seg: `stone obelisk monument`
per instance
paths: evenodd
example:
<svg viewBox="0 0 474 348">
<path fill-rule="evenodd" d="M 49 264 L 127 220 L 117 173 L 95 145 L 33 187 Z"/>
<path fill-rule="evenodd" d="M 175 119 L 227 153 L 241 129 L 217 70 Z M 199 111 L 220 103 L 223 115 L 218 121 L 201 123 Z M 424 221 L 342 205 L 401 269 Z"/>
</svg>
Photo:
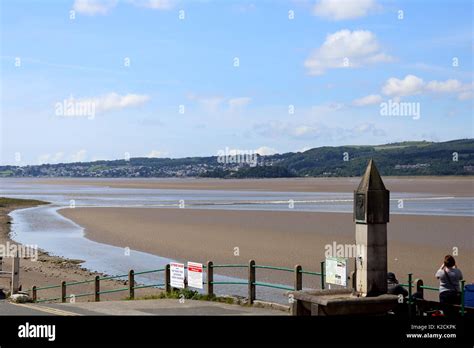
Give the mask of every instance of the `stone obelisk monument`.
<svg viewBox="0 0 474 348">
<path fill-rule="evenodd" d="M 360 296 L 371 297 L 387 293 L 387 224 L 389 221 L 389 192 L 385 187 L 373 160 L 371 159 L 367 167 L 364 175 L 356 191 L 354 191 L 354 220 L 356 224 L 355 232 L 358 255 L 356 259 L 356 269 L 355 290 Z"/>
<path fill-rule="evenodd" d="M 306 291 L 302 290 L 291 292 L 295 301 L 293 302 L 291 311 L 293 315 L 384 315 L 398 306 L 398 296 L 387 294 L 387 224 L 389 220 L 389 192 L 385 187 L 373 160 L 370 160 L 365 173 L 357 189 L 354 193 L 354 212 L 356 248 L 357 252 L 355 277 L 353 277 L 353 289 L 310 290 Z"/>
</svg>

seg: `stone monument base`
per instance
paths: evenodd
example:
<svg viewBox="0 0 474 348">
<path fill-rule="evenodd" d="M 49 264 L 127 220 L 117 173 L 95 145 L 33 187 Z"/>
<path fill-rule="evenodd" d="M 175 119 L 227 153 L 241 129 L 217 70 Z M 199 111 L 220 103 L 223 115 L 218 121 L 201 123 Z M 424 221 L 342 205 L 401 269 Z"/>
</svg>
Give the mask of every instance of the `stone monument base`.
<svg viewBox="0 0 474 348">
<path fill-rule="evenodd" d="M 361 297 L 349 289 L 336 289 L 333 290 L 297 291 L 288 293 L 293 295 L 294 300 L 291 310 L 292 315 L 299 316 L 305 315 L 324 316 L 331 316 L 344 315 L 348 316 L 361 315 L 367 316 L 380 315 L 384 315 L 398 306 L 398 296 L 386 294 L 374 297 Z"/>
</svg>

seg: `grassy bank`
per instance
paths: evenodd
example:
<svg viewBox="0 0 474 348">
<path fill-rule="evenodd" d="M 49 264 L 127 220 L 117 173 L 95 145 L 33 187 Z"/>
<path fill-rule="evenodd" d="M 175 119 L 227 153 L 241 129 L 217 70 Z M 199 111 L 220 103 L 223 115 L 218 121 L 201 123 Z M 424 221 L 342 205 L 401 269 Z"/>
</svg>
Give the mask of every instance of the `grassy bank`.
<svg viewBox="0 0 474 348">
<path fill-rule="evenodd" d="M 38 200 L 28 199 L 21 199 L 0 197 L 0 241 L 4 240 L 8 238 L 10 232 L 10 228 L 11 220 L 8 214 L 12 211 L 16 209 L 26 208 L 41 205 L 49 204 L 49 202 L 42 201 Z"/>
<path fill-rule="evenodd" d="M 31 207 L 39 205 L 49 204 L 49 202 L 42 201 L 38 200 L 28 199 L 20 199 L 12 198 L 0 197 L 0 208 L 12 208 L 16 209 L 20 207 Z"/>
</svg>

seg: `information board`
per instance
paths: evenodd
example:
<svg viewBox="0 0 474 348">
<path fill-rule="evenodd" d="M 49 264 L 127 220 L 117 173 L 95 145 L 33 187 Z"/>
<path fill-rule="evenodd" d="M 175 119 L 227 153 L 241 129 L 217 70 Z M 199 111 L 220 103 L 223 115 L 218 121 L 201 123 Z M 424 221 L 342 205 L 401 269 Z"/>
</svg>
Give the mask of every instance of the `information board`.
<svg viewBox="0 0 474 348">
<path fill-rule="evenodd" d="M 326 283 L 344 286 L 347 286 L 347 260 L 344 258 L 340 258 L 335 257 L 331 258 L 327 258 L 325 262 L 325 273 Z"/>
<path fill-rule="evenodd" d="M 178 263 L 170 263 L 170 281 L 171 287 L 180 288 L 184 288 L 184 281 L 185 271 L 184 264 Z"/>
</svg>

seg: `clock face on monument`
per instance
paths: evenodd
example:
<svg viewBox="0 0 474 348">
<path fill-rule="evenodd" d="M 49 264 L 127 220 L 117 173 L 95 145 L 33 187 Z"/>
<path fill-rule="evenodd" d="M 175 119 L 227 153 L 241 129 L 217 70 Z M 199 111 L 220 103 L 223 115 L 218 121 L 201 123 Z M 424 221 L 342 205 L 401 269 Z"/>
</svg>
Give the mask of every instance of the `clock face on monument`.
<svg viewBox="0 0 474 348">
<path fill-rule="evenodd" d="M 367 195 L 358 193 L 356 194 L 355 203 L 355 220 L 358 222 L 366 222 L 366 201 L 366 196 Z"/>
</svg>

